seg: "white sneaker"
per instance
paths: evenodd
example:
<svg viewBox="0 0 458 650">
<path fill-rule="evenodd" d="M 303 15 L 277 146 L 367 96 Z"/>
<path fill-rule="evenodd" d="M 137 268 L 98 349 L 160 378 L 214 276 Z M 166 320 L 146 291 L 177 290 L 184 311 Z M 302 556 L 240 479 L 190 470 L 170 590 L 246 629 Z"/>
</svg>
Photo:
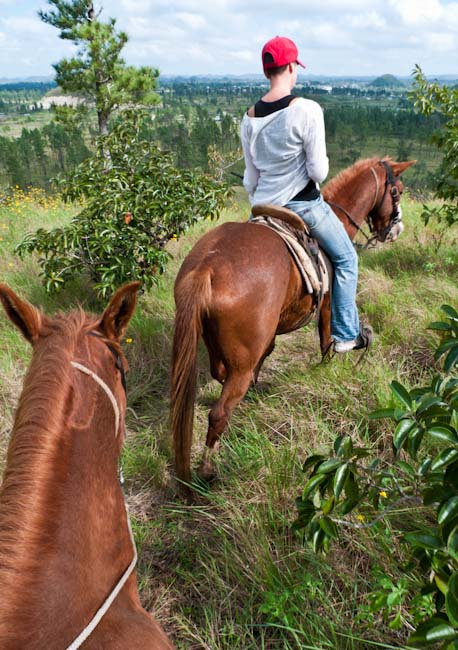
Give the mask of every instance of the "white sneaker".
<svg viewBox="0 0 458 650">
<path fill-rule="evenodd" d="M 354 349 L 358 350 L 363 349 L 368 349 L 372 343 L 373 337 L 373 331 L 370 325 L 362 325 L 360 329 L 360 333 L 355 339 L 348 341 L 336 341 L 334 344 L 334 351 L 337 353 L 344 353 Z"/>
<path fill-rule="evenodd" d="M 335 352 L 338 353 L 344 353 L 354 349 L 358 342 L 356 338 L 352 340 L 348 341 L 336 341 L 334 347 Z"/>
</svg>

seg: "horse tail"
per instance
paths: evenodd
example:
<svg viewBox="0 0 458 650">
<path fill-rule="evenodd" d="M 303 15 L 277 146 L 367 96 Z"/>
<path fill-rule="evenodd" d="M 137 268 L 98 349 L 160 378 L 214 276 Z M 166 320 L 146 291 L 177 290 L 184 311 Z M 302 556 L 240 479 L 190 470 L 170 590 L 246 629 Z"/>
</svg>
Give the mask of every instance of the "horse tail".
<svg viewBox="0 0 458 650">
<path fill-rule="evenodd" d="M 197 269 L 192 271 L 177 284 L 175 292 L 176 311 L 172 358 L 171 395 L 171 425 L 175 455 L 176 472 L 179 479 L 185 482 L 189 483 L 191 479 L 191 450 L 195 399 L 197 387 L 197 354 L 198 342 L 203 330 L 203 318 L 208 310 L 211 298 L 211 272 L 207 269 Z"/>
</svg>

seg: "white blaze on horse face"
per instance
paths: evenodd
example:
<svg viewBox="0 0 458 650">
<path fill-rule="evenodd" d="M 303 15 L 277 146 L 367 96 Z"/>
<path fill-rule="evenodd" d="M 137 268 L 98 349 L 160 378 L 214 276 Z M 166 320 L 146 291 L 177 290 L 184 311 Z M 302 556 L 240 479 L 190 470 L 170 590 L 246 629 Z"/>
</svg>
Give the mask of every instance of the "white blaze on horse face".
<svg viewBox="0 0 458 650">
<path fill-rule="evenodd" d="M 401 235 L 404 230 L 404 225 L 402 221 L 402 210 L 400 205 L 398 205 L 398 212 L 397 221 L 392 227 L 385 240 L 393 242 Z"/>
</svg>

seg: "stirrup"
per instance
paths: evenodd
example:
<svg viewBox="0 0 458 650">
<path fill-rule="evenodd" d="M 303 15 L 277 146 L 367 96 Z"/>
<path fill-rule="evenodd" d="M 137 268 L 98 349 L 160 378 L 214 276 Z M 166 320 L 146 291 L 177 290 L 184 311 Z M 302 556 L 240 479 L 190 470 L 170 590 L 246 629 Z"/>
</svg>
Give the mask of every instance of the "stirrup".
<svg viewBox="0 0 458 650">
<path fill-rule="evenodd" d="M 360 332 L 357 339 L 356 345 L 352 348 L 355 350 L 365 349 L 368 350 L 372 344 L 374 336 L 373 330 L 370 325 L 362 325 L 360 328 Z"/>
</svg>

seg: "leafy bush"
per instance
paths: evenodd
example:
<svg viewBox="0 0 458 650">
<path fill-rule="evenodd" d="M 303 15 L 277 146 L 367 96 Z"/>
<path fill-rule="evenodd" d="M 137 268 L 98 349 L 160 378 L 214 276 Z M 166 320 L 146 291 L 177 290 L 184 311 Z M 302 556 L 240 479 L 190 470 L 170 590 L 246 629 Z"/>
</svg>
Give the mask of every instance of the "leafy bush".
<svg viewBox="0 0 458 650">
<path fill-rule="evenodd" d="M 387 612 L 391 628 L 400 629 L 406 622 L 400 615 L 401 605 L 408 610 L 410 630 L 415 629 L 408 642 L 427 645 L 440 642 L 449 650 L 458 649 L 458 311 L 445 304 L 442 308 L 447 320 L 432 323 L 430 328 L 443 334 L 436 352 L 436 360 L 443 359 L 443 373 L 436 375 L 429 385 L 409 391 L 395 380 L 390 384 L 396 406 L 371 413 L 370 418 L 389 418 L 396 423 L 393 438 L 394 461 L 390 461 L 373 455 L 369 449 L 355 446 L 349 436 L 338 436 L 331 454 L 314 454 L 305 461 L 303 468 L 308 477 L 302 494 L 297 500 L 298 516 L 292 527 L 302 532 L 315 551 L 328 551 L 332 540 L 338 538 L 340 529 L 345 526 L 360 529 L 369 528 L 384 531 L 388 523 L 395 534 L 401 537 L 409 568 L 416 567 L 422 585 L 408 575 L 395 584 L 389 576 L 382 576 L 372 596 L 372 607 Z M 401 508 L 404 514 L 408 509 L 414 516 L 413 521 L 398 515 Z"/>
<path fill-rule="evenodd" d="M 146 289 L 150 287 L 164 270 L 170 254 L 164 249 L 169 240 L 176 239 L 198 220 L 216 218 L 229 193 L 227 186 L 200 173 L 178 170 L 172 165 L 172 156 L 141 137 L 142 123 L 147 118 L 146 114 L 126 110 L 109 135 L 99 138 L 95 155 L 78 166 L 71 177 L 57 181 L 65 201 L 82 201 L 83 209 L 68 225 L 48 231 L 40 229 L 25 238 L 17 247 L 17 252 L 22 256 L 36 251 L 40 256 L 39 260 L 45 285 L 48 291 L 58 291 L 66 281 L 87 270 L 99 294 L 103 297 L 127 280 L 140 280 Z"/>
<path fill-rule="evenodd" d="M 458 224 L 458 89 L 440 85 L 436 82 L 432 83 L 427 80 L 419 66 L 416 66 L 414 72 L 414 85 L 410 96 L 414 103 L 416 109 L 426 116 L 436 113 L 444 117 L 443 127 L 431 139 L 444 154 L 441 165 L 435 178 L 435 193 L 438 198 L 447 201 L 436 206 L 430 207 L 424 206 L 423 218 L 426 225 L 433 216 L 446 228 Z"/>
</svg>

